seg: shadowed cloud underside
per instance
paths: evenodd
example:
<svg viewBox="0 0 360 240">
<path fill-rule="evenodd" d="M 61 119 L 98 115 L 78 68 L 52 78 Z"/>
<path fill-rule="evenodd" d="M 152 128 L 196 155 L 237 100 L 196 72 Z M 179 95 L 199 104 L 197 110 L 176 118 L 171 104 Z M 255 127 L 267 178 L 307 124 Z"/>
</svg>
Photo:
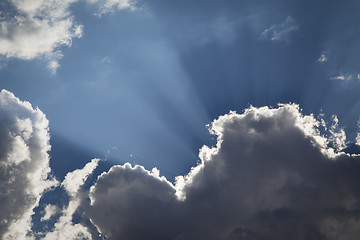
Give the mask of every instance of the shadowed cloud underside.
<svg viewBox="0 0 360 240">
<path fill-rule="evenodd" d="M 33 177 L 17 185 L 14 195 L 18 202 L 29 202 L 18 207 L 14 206 L 7 207 L 8 216 L 3 222 L 1 235 L 5 239 L 12 239 L 14 235 L 18 239 L 42 238 L 47 239 L 96 239 L 104 237 L 108 239 L 293 239 L 357 239 L 360 230 L 359 213 L 359 156 L 342 153 L 338 143 L 345 140 L 335 120 L 329 131 L 324 122 L 311 115 L 303 115 L 297 104 L 280 104 L 277 108 L 261 107 L 250 107 L 242 113 L 231 112 L 216 119 L 209 126 L 209 132 L 217 137 L 217 143 L 215 147 L 202 146 L 199 155 L 199 163 L 186 175 L 177 177 L 175 183 L 170 182 L 155 168 L 150 171 L 141 166 L 132 166 L 128 163 L 114 166 L 97 177 L 89 188 L 83 186 L 91 174 L 99 165 L 99 159 L 94 159 L 83 168 L 68 173 L 60 185 L 67 193 L 70 199 L 66 207 L 47 206 L 43 221 L 50 220 L 53 215 L 61 211 L 61 217 L 57 219 L 54 227 L 40 234 L 31 232 L 30 215 L 44 190 L 55 183 L 49 175 L 47 151 L 49 150 L 46 119 L 39 109 L 33 110 L 29 103 L 20 101 L 11 93 L 3 90 L 0 95 L 0 104 L 3 118 L 1 136 L 3 149 L 2 170 L 9 172 L 0 179 L 2 187 L 10 190 L 19 179 L 17 173 L 22 165 L 33 166 L 42 158 L 44 171 L 31 175 L 32 168 L 27 168 L 28 176 L 39 176 L 39 180 Z M 2 207 L 7 202 L 10 192 L 1 194 Z M 32 181 L 41 181 L 43 188 L 33 185 Z M 39 145 L 36 139 L 42 136 L 44 142 Z M 74 215 L 81 217 L 74 223 Z M 15 161 L 12 156 L 23 156 Z M 41 153 L 43 158 L 34 157 Z M 37 133 L 39 127 L 42 134 Z"/>
</svg>

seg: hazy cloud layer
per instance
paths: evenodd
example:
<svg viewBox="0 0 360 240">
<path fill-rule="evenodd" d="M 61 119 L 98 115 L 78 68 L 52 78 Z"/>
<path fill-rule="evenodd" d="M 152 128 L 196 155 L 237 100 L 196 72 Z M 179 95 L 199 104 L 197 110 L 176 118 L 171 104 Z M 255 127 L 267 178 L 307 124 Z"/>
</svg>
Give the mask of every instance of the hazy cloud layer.
<svg viewBox="0 0 360 240">
<path fill-rule="evenodd" d="M 338 153 L 327 145 L 335 140 L 320 134 L 321 123 L 312 116 L 302 115 L 297 105 L 286 104 L 273 109 L 267 107 L 247 109 L 242 115 L 232 112 L 217 119 L 210 125 L 210 132 L 217 136 L 217 146 L 213 148 L 204 146 L 199 153 L 201 162 L 186 176 L 177 178 L 175 186 L 160 177 L 156 169 L 150 172 L 139 166 L 132 167 L 128 164 L 113 167 L 109 172 L 101 174 L 90 192 L 90 202 L 84 200 L 81 206 L 85 213 L 98 228 L 101 233 L 111 239 L 142 239 L 146 236 L 155 239 L 356 239 L 360 232 L 359 211 L 359 157 Z M 341 143 L 342 134 L 333 134 L 332 138 L 338 138 Z"/>
<path fill-rule="evenodd" d="M 31 215 L 33 214 L 33 209 L 37 204 L 43 192 L 57 183 L 48 177 L 50 172 L 48 151 L 50 150 L 48 128 L 48 122 L 44 114 L 38 109 L 33 109 L 29 102 L 23 102 L 18 99 L 11 93 L 3 89 L 0 93 L 0 195 L 0 239 L 25 239 L 26 232 L 30 230 Z"/>
</svg>

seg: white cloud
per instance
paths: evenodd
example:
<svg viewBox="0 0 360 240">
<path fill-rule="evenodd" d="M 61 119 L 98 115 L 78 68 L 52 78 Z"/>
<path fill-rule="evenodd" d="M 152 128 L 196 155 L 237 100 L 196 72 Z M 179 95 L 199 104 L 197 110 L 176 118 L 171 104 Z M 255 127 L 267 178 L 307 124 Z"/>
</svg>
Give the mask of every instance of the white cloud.
<svg viewBox="0 0 360 240">
<path fill-rule="evenodd" d="M 134 10 L 135 8 L 135 1 L 131 0 L 88 0 L 86 1 L 92 4 L 96 4 L 98 7 L 100 16 L 101 15 L 109 12 L 113 12 L 115 10 L 129 9 Z"/>
<path fill-rule="evenodd" d="M 41 221 L 46 221 L 50 219 L 51 217 L 59 212 L 59 208 L 55 205 L 49 205 L 51 204 L 47 205 L 46 205 L 44 209 L 44 216 L 41 217 Z"/>
<path fill-rule="evenodd" d="M 50 150 L 48 128 L 48 122 L 44 114 L 38 109 L 33 109 L 29 102 L 22 102 L 11 93 L 3 89 L 0 93 L 0 198 L 0 239 L 25 239 L 26 233 L 30 230 L 31 216 L 33 213 L 33 209 L 38 203 L 43 192 L 58 183 L 51 179 L 50 172 L 48 151 Z"/>
<path fill-rule="evenodd" d="M 357 133 L 357 135 L 355 139 L 355 144 L 359 146 L 360 146 L 360 133 Z M 358 119 L 357 124 L 358 128 L 360 128 L 360 117 L 359 120 Z"/>
<path fill-rule="evenodd" d="M 331 77 L 331 80 L 345 80 L 345 77 L 342 75 L 338 75 L 340 76 Z"/>
<path fill-rule="evenodd" d="M 91 236 L 87 228 L 78 223 L 74 224 L 72 221 L 73 215 L 77 209 L 79 205 L 81 200 L 79 197 L 81 194 L 80 188 L 85 182 L 89 176 L 94 170 L 98 165 L 99 159 L 94 159 L 83 167 L 85 168 L 74 170 L 73 172 L 69 172 L 61 184 L 62 187 L 64 187 L 70 197 L 69 205 L 62 210 L 62 215 L 56 223 L 53 231 L 47 233 L 44 239 L 57 240 L 80 239 L 78 240 L 91 239 Z"/>
<path fill-rule="evenodd" d="M 327 61 L 327 58 L 325 54 L 323 54 L 325 53 L 321 54 L 319 58 L 318 57 L 317 62 L 321 62 L 320 63 Z"/>
<path fill-rule="evenodd" d="M 60 49 L 63 46 L 71 47 L 73 38 L 79 38 L 82 36 L 83 26 L 74 22 L 74 17 L 69 10 L 70 5 L 80 0 L 8 0 L 10 10 L 7 12 L 0 12 L 0 55 L 6 58 L 16 58 L 29 60 L 39 57 L 46 57 L 49 61 L 48 67 L 54 74 L 60 65 L 59 62 L 62 56 Z M 118 9 L 122 9 L 127 8 L 134 9 L 132 2 L 125 0 L 88 0 L 88 2 L 96 4 L 102 14 Z"/>
<path fill-rule="evenodd" d="M 80 224 L 73 224 L 72 222 L 72 218 L 74 213 L 78 207 L 80 201 L 77 199 L 72 199 L 69 203 L 69 205 L 62 211 L 62 215 L 59 220 L 55 223 L 55 229 L 52 231 L 47 233 L 43 239 L 50 240 L 80 240 L 91 239 L 91 236 L 86 227 L 85 227 Z"/>
<path fill-rule="evenodd" d="M 357 133 L 356 140 L 355 138 L 356 142 L 356 145 L 360 146 L 360 133 Z"/>
<path fill-rule="evenodd" d="M 61 184 L 66 190 L 69 194 L 70 196 L 74 196 L 78 193 L 79 189 L 84 183 L 85 181 L 92 172 L 97 166 L 100 159 L 93 159 L 92 161 L 85 165 L 85 167 L 81 169 L 75 170 L 72 172 L 67 173 L 64 180 Z"/>
<path fill-rule="evenodd" d="M 339 128 L 339 124 L 338 123 L 339 121 L 337 116 L 333 114 L 332 119 L 333 122 L 329 129 L 329 131 L 331 135 L 329 136 L 329 140 L 335 149 L 336 151 L 340 151 L 346 147 L 346 136 L 345 132 L 343 128 Z"/>
<path fill-rule="evenodd" d="M 13 57 L 23 59 L 33 59 L 41 56 L 51 59 L 49 66 L 53 71 L 59 66 L 57 61 L 61 58 L 61 54 L 58 49 L 62 46 L 70 46 L 74 37 L 81 38 L 82 30 L 82 26 L 75 23 L 69 11 L 69 6 L 77 0 L 10 0 L 10 2 L 15 9 L 15 13 L 10 16 L 5 16 L 0 19 L 1 28 L 0 41 L 0 54 L 8 58 Z"/>
<path fill-rule="evenodd" d="M 285 104 L 273 109 L 266 107 L 259 108 L 251 107 L 242 114 L 231 112 L 213 121 L 209 128 L 211 133 L 217 135 L 217 145 L 211 148 L 204 145 L 199 154 L 201 162 L 185 176 L 179 176 L 175 185 L 160 177 L 157 170 L 150 172 L 139 166 L 133 167 L 129 164 L 112 167 L 108 172 L 101 174 L 90 192 L 90 203 L 83 201 L 80 207 L 107 239 L 299 239 L 357 239 L 360 228 L 359 216 L 360 196 L 358 192 L 359 186 L 359 157 L 337 152 L 328 146 L 335 139 L 327 138 L 321 134 L 319 129 L 324 123 L 315 119 L 313 115 L 303 115 L 296 104 Z M 334 123 L 330 128 L 335 138 L 340 133 L 338 145 L 342 148 L 343 136 L 334 116 Z"/>
<path fill-rule="evenodd" d="M 347 81 L 351 79 L 352 79 L 353 75 L 352 77 L 352 74 L 342 74 L 329 78 L 332 80 L 342 80 L 346 81 L 345 80 Z"/>
<path fill-rule="evenodd" d="M 273 25 L 263 31 L 261 35 L 262 38 L 267 40 L 276 41 L 281 41 L 281 42 L 290 40 L 291 34 L 293 32 L 299 29 L 299 28 L 295 23 L 294 19 L 292 17 L 288 16 L 283 23 L 275 25 Z"/>
</svg>

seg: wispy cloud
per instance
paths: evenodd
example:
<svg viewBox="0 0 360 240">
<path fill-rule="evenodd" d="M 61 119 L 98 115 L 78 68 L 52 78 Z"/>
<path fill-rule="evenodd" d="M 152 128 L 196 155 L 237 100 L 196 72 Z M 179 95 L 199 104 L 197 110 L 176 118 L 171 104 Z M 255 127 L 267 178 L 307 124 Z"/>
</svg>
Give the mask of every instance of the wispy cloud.
<svg viewBox="0 0 360 240">
<path fill-rule="evenodd" d="M 99 11 L 98 15 L 100 15 L 115 11 L 116 10 L 129 9 L 134 10 L 136 9 L 134 0 L 88 0 L 86 1 L 92 4 L 96 4 L 98 7 Z"/>
<path fill-rule="evenodd" d="M 329 78 L 332 80 L 345 80 L 343 81 L 351 80 L 353 76 L 352 74 L 341 74 L 343 75 L 339 75 Z"/>
<path fill-rule="evenodd" d="M 328 60 L 326 59 L 328 59 L 324 53 L 323 52 L 317 60 L 317 62 L 322 63 L 326 61 Z"/>
<path fill-rule="evenodd" d="M 291 36 L 291 33 L 299 29 L 299 26 L 297 26 L 295 21 L 292 17 L 288 16 L 285 21 L 279 24 L 273 25 L 263 31 L 261 35 L 262 39 L 264 39 L 272 41 L 280 41 L 282 42 L 290 40 Z"/>
</svg>

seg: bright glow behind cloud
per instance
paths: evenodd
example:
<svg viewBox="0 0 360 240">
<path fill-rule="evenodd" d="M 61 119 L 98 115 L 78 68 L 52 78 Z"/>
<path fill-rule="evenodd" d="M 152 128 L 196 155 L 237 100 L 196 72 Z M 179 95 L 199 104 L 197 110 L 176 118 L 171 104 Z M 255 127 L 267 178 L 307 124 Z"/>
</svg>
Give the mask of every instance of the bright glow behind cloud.
<svg viewBox="0 0 360 240">
<path fill-rule="evenodd" d="M 210 132 L 218 137 L 216 147 L 210 148 L 204 145 L 199 154 L 201 162 L 185 176 L 179 176 L 174 186 L 156 175 L 150 173 L 140 166 L 132 167 L 128 164 L 113 167 L 109 172 L 100 175 L 90 194 L 91 204 L 83 200 L 81 208 L 107 239 L 143 239 L 147 237 L 156 239 L 238 239 L 245 236 L 250 239 L 339 239 L 339 235 L 351 240 L 360 229 L 360 222 L 357 221 L 360 198 L 358 194 L 358 157 L 339 153 L 326 145 L 334 141 L 321 134 L 319 128 L 322 124 L 311 115 L 303 115 L 296 104 L 284 104 L 274 109 L 266 107 L 259 108 L 251 107 L 242 114 L 232 112 L 217 119 L 210 125 Z M 341 135 L 333 134 L 331 138 L 341 137 L 338 142 L 343 140 Z"/>
<path fill-rule="evenodd" d="M 328 128 L 312 115 L 303 115 L 297 104 L 280 104 L 277 108 L 261 107 L 250 107 L 241 114 L 231 112 L 214 120 L 209 127 L 210 132 L 218 137 L 216 147 L 203 146 L 199 153 L 200 161 L 186 176 L 178 176 L 175 184 L 169 183 L 155 167 L 151 172 L 140 166 L 132 167 L 129 163 L 115 166 L 100 175 L 89 191 L 80 188 L 98 165 L 100 159 L 94 159 L 83 168 L 68 173 L 62 183 L 70 198 L 69 204 L 61 210 L 48 205 L 43 220 L 49 219 L 58 210 L 62 214 L 51 231 L 44 233 L 45 239 L 89 239 L 100 234 L 110 239 L 236 239 L 242 236 L 247 236 L 253 239 L 342 239 L 354 239 L 360 229 L 359 214 L 359 157 L 336 152 L 343 147 L 345 136 L 339 127 L 337 118 L 333 117 L 333 124 Z M 47 152 L 50 148 L 46 117 L 38 109 L 34 110 L 29 103 L 20 101 L 11 93 L 3 90 L 0 95 L 2 164 L 1 171 L 5 172 L 0 183 L 4 190 L 0 196 L 2 211 L 6 213 L 2 219 L 1 232 L 4 239 L 27 239 L 32 237 L 30 230 L 30 217 L 44 190 L 56 183 L 47 179 L 49 172 Z M 81 214 L 81 223 L 73 223 L 74 213 Z M 330 136 L 326 136 L 319 130 L 319 126 L 329 129 Z M 7 199 L 16 199 L 15 203 Z M 13 155 L 14 151 L 21 153 Z"/>
</svg>

